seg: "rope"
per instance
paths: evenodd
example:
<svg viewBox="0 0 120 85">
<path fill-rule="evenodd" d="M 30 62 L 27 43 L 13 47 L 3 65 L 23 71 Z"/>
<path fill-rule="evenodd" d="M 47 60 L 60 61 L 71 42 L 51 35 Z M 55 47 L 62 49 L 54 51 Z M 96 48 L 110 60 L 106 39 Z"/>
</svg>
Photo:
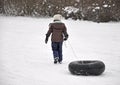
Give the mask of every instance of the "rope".
<svg viewBox="0 0 120 85">
<path fill-rule="evenodd" d="M 66 41 L 64 41 L 64 45 L 67 49 Z"/>
<path fill-rule="evenodd" d="M 71 44 L 69 40 L 68 41 L 68 42 L 73 53 L 74 57 L 78 58 Z M 65 45 L 66 47 L 66 42 Z"/>
</svg>

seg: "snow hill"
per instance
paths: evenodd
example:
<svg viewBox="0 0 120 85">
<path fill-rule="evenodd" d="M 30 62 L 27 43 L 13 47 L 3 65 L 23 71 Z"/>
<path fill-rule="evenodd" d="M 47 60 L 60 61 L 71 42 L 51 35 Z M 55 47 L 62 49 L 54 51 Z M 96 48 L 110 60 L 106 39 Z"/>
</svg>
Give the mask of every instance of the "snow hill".
<svg viewBox="0 0 120 85">
<path fill-rule="evenodd" d="M 85 21 L 83 21 L 63 20 L 67 27 L 68 28 L 69 38 L 63 45 L 63 57 L 64 59 L 62 64 L 53 65 L 53 58 L 51 48 L 51 43 L 50 38 L 48 44 L 45 44 L 44 42 L 46 31 L 47 33 L 49 23 L 53 21 L 52 20 L 51 18 L 32 18 L 26 17 L 28 18 L 18 17 L 8 17 L 0 16 L 0 85 L 120 85 L 120 80 L 119 82 L 120 76 L 120 23 L 112 23 L 114 22 L 106 23 L 97 23 Z M 68 70 L 68 65 L 71 61 L 75 61 L 73 60 L 100 60 L 104 62 L 106 66 L 106 70 L 105 71 L 102 75 L 98 76 L 79 76 L 71 75 L 69 71 Z"/>
</svg>

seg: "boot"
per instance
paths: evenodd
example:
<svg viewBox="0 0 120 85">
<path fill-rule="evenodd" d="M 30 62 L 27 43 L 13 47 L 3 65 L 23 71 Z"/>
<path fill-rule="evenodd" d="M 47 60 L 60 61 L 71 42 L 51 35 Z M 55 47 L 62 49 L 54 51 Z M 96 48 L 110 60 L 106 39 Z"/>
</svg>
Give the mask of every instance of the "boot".
<svg viewBox="0 0 120 85">
<path fill-rule="evenodd" d="M 59 58 L 57 57 L 55 57 L 54 60 L 54 64 L 57 64 Z"/>
<path fill-rule="evenodd" d="M 62 64 L 62 61 L 59 61 L 59 64 Z"/>
</svg>

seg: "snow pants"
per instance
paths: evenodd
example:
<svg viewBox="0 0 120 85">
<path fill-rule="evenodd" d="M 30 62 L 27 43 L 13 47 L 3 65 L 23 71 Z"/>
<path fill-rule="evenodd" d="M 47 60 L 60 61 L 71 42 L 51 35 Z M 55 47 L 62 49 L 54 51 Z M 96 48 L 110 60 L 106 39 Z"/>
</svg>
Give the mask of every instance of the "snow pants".
<svg viewBox="0 0 120 85">
<path fill-rule="evenodd" d="M 58 58 L 58 61 L 61 62 L 62 60 L 62 46 L 63 42 L 52 42 L 52 46 L 51 44 L 52 48 L 53 54 L 54 59 Z"/>
</svg>

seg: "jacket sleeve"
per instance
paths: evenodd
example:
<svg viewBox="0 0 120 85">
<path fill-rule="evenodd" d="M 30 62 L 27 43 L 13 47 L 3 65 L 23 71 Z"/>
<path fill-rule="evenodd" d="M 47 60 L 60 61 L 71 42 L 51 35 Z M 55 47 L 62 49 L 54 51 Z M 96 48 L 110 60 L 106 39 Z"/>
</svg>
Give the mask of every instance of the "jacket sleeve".
<svg viewBox="0 0 120 85">
<path fill-rule="evenodd" d="M 63 33 L 65 38 L 68 38 L 69 35 L 68 35 L 66 26 L 65 25 L 64 23 L 64 28 Z"/>
<path fill-rule="evenodd" d="M 53 25 L 49 24 L 49 29 L 47 33 L 46 32 L 46 37 L 49 37 L 52 32 L 53 31 L 52 26 Z"/>
</svg>

